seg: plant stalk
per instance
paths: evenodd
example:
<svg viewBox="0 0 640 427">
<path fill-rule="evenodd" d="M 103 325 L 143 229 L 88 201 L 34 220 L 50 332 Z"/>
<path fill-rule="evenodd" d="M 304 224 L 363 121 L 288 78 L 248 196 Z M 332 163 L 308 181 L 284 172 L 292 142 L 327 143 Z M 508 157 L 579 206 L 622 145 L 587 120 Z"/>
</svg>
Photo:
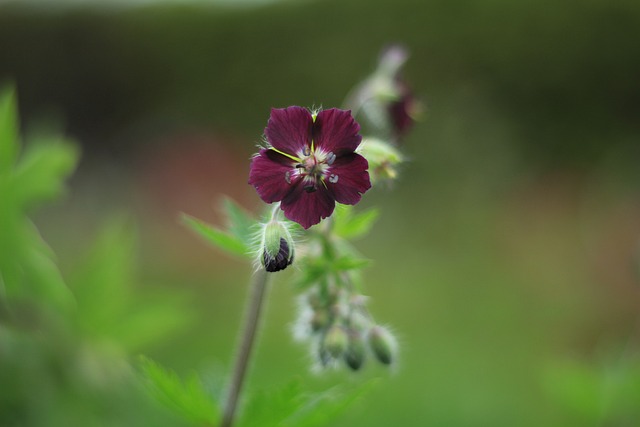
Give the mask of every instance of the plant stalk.
<svg viewBox="0 0 640 427">
<path fill-rule="evenodd" d="M 265 269 L 260 269 L 255 275 L 244 321 L 244 327 L 236 356 L 233 374 L 229 388 L 226 402 L 220 427 L 231 427 L 233 424 L 237 405 L 244 381 L 252 350 L 254 344 L 267 287 L 268 278 L 268 274 Z"/>
</svg>

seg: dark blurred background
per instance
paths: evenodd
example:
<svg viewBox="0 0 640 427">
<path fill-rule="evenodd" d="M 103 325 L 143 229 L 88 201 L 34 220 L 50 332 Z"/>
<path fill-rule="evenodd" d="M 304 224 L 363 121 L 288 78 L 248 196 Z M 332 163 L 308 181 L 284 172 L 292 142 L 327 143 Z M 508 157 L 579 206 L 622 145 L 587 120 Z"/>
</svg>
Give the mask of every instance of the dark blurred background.
<svg viewBox="0 0 640 427">
<path fill-rule="evenodd" d="M 303 1 L 212 3 L 0 2 L 0 81 L 16 83 L 24 132 L 54 128 L 74 137 L 82 149 L 82 160 L 65 199 L 39 212 L 36 221 L 66 270 L 71 270 L 106 217 L 125 210 L 138 223 L 141 287 L 148 292 L 161 285 L 185 291 L 195 321 L 184 331 L 148 346 L 142 351 L 177 371 L 222 371 L 230 365 L 249 274 L 245 264 L 211 250 L 177 223 L 180 211 L 219 224 L 218 199 L 226 193 L 254 212 L 262 206 L 247 180 L 249 158 L 260 139 L 271 108 L 291 105 L 339 107 L 350 89 L 372 71 L 381 47 L 397 41 L 412 52 L 404 73 L 427 109 L 402 147 L 409 159 L 393 188 L 369 192 L 362 203 L 383 210 L 374 232 L 357 245 L 375 264 L 364 276 L 376 320 L 389 324 L 400 338 L 402 360 L 392 374 L 371 364 L 363 373 L 310 374 L 307 350 L 291 338 L 291 325 L 296 316 L 295 291 L 287 282 L 288 272 L 275 279 L 250 385 L 259 388 L 300 376 L 312 388 L 324 389 L 341 382 L 358 383 L 372 376 L 383 380 L 335 426 L 429 425 L 446 426 L 639 425 L 640 391 L 638 364 L 640 205 L 640 2 L 593 0 L 380 1 L 309 0 Z M 607 391 L 632 377 L 631 406 L 618 405 Z"/>
</svg>

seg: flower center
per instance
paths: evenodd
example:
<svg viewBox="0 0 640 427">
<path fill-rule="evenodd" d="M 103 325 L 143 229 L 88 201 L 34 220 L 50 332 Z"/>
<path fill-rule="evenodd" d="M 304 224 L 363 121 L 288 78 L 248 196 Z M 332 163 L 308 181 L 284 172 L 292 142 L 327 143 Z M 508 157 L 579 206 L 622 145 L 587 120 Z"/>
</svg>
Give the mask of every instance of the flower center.
<svg viewBox="0 0 640 427">
<path fill-rule="evenodd" d="M 319 151 L 313 151 L 308 148 L 306 148 L 300 157 L 301 161 L 294 166 L 298 169 L 298 173 L 303 177 L 303 186 L 306 192 L 313 192 L 317 190 L 318 182 L 323 182 L 329 168 L 334 163 L 336 156 L 332 152 L 326 153 Z M 331 174 L 328 180 L 333 183 L 337 182 L 337 175 Z"/>
</svg>

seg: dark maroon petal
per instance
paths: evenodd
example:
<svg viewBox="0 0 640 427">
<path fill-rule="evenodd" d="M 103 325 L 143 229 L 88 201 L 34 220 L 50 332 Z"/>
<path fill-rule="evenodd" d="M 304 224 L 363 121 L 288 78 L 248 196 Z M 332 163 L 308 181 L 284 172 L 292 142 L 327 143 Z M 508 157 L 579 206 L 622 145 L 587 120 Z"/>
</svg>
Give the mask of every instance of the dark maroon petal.
<svg viewBox="0 0 640 427">
<path fill-rule="evenodd" d="M 392 128 L 395 136 L 400 137 L 405 135 L 414 123 L 414 119 L 411 115 L 411 110 L 415 108 L 416 100 L 408 86 L 402 81 L 397 82 L 400 92 L 400 99 L 392 102 L 388 105 L 388 113 L 391 120 Z"/>
<path fill-rule="evenodd" d="M 267 203 L 272 203 L 282 200 L 295 186 L 300 177 L 292 163 L 292 160 L 270 149 L 263 149 L 251 160 L 249 183 L 255 187 L 261 199 Z"/>
<path fill-rule="evenodd" d="M 343 110 L 335 109 L 323 110 L 317 116 L 313 128 L 313 138 L 316 149 L 320 148 L 326 152 L 332 152 L 338 156 L 353 152 L 360 143 L 362 138 L 359 134 L 360 126 L 353 118 L 350 110 Z"/>
<path fill-rule="evenodd" d="M 337 158 L 331 167 L 327 172 L 327 176 L 324 182 L 338 203 L 353 205 L 359 202 L 362 194 L 372 187 L 371 186 L 368 170 L 368 162 L 363 156 L 353 153 L 348 155 Z"/>
<path fill-rule="evenodd" d="M 283 109 L 272 109 L 270 118 L 264 132 L 268 142 L 276 149 L 283 152 L 298 157 L 298 153 L 303 151 L 306 146 L 310 146 L 313 120 L 310 112 L 302 107 L 293 106 Z"/>
<path fill-rule="evenodd" d="M 335 207 L 335 202 L 333 197 L 324 186 L 319 185 L 316 191 L 309 192 L 304 189 L 304 185 L 297 185 L 294 190 L 287 195 L 282 201 L 281 206 L 287 218 L 296 222 L 306 229 L 318 223 L 323 219 L 331 215 Z"/>
</svg>

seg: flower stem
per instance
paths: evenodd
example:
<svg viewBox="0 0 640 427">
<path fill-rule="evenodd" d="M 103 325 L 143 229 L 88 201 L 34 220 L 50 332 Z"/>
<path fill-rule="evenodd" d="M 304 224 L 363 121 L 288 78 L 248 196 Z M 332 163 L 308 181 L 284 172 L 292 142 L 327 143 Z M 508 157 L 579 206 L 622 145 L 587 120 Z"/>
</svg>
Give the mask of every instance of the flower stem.
<svg viewBox="0 0 640 427">
<path fill-rule="evenodd" d="M 238 401 L 247 369 L 255 339 L 268 281 L 268 274 L 264 269 L 260 269 L 255 275 L 244 321 L 244 328 L 235 361 L 235 365 L 231 382 L 229 386 L 227 398 L 220 427 L 231 427 L 233 423 Z"/>
</svg>

